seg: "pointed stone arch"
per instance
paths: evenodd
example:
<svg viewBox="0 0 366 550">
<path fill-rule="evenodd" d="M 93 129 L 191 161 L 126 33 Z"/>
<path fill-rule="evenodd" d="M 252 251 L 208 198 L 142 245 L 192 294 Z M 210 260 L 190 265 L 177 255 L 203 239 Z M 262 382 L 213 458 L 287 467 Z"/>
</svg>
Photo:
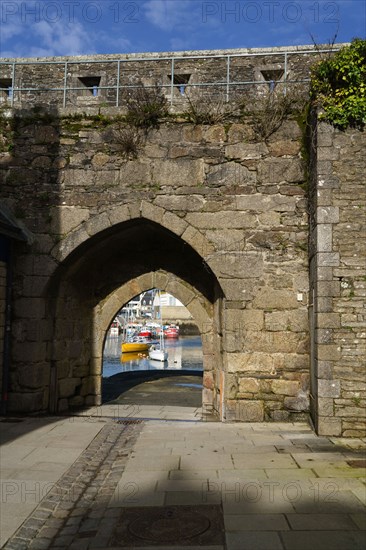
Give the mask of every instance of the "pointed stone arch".
<svg viewBox="0 0 366 550">
<path fill-rule="evenodd" d="M 149 203 L 135 203 L 135 210 L 130 206 L 105 212 L 85 222 L 78 228 L 71 232 L 53 253 L 60 263 L 50 286 L 50 296 L 54 297 L 51 314 L 55 320 L 53 337 L 49 350 L 49 359 L 51 367 L 50 388 L 50 410 L 55 413 L 77 406 L 100 405 L 103 343 L 108 326 L 118 310 L 133 297 L 145 290 L 156 287 L 163 289 L 174 295 L 188 308 L 199 327 L 203 343 L 205 383 L 203 402 L 219 412 L 220 404 L 218 387 L 221 379 L 219 372 L 222 366 L 220 319 L 223 293 L 216 277 L 197 250 L 209 245 L 202 235 L 202 241 L 197 236 L 199 232 L 175 216 L 158 207 L 150 208 Z"/>
<path fill-rule="evenodd" d="M 202 343 L 204 378 L 203 397 L 203 403 L 205 407 L 213 408 L 214 398 L 214 383 L 216 378 L 213 340 L 213 335 L 216 331 L 215 324 L 214 305 L 201 295 L 190 285 L 174 275 L 163 270 L 142 275 L 130 281 L 116 290 L 94 308 L 95 343 L 94 348 L 93 366 L 92 370 L 94 376 L 102 376 L 102 356 L 105 337 L 109 326 L 118 311 L 135 296 L 152 288 L 157 288 L 170 293 L 180 300 L 191 314 L 200 332 Z"/>
<path fill-rule="evenodd" d="M 112 207 L 100 213 L 90 217 L 74 228 L 58 243 L 52 249 L 51 254 L 58 262 L 62 262 L 66 260 L 70 254 L 89 239 L 96 234 L 128 221 L 142 218 L 155 223 L 168 230 L 185 241 L 200 255 L 205 258 L 210 254 L 214 252 L 214 247 L 211 242 L 207 239 L 203 233 L 183 219 L 166 209 L 144 200 L 140 200 L 133 203 L 120 205 Z M 59 215 L 62 216 L 62 209 Z"/>
</svg>

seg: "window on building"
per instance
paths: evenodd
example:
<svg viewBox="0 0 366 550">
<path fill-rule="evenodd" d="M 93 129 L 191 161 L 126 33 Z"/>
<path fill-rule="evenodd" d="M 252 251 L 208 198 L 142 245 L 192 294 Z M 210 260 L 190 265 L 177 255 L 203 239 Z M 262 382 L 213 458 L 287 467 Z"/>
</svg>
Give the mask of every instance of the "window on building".
<svg viewBox="0 0 366 550">
<path fill-rule="evenodd" d="M 87 96 L 92 95 L 90 96 L 96 97 L 99 95 L 101 78 L 100 76 L 89 76 L 85 77 L 79 77 L 79 80 L 81 84 L 86 88 L 82 90 L 78 90 L 81 91 L 81 95 Z"/>
<path fill-rule="evenodd" d="M 172 76 L 171 74 L 169 75 L 168 76 L 171 82 L 173 78 L 173 84 L 178 88 L 178 89 L 181 95 L 184 95 L 185 93 L 186 86 L 188 85 L 191 75 L 192 74 L 184 73 L 175 73 L 173 77 Z"/>
</svg>

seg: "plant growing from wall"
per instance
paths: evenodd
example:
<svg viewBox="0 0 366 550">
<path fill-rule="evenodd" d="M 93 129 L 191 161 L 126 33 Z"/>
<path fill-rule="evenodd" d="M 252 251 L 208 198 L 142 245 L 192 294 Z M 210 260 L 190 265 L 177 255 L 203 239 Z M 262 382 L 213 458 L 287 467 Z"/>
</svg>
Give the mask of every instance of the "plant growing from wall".
<svg viewBox="0 0 366 550">
<path fill-rule="evenodd" d="M 113 130 L 113 139 L 116 148 L 123 158 L 129 160 L 136 159 L 140 150 L 144 143 L 145 137 L 141 129 L 127 125 L 121 122 L 119 122 Z"/>
<path fill-rule="evenodd" d="M 168 109 L 167 100 L 160 87 L 156 83 L 154 86 L 148 87 L 140 82 L 137 87 L 128 89 L 124 95 L 124 99 L 126 103 L 127 109 L 126 121 L 129 125 L 146 130 L 158 127 L 161 120 L 168 115 Z"/>
<path fill-rule="evenodd" d="M 311 96 L 313 104 L 324 110 L 319 116 L 335 126 L 343 130 L 350 126 L 362 128 L 366 123 L 366 40 L 355 38 L 349 46 L 345 46 L 331 56 L 318 62 L 312 69 L 311 76 Z"/>
<path fill-rule="evenodd" d="M 187 109 L 184 114 L 187 120 L 195 125 L 204 124 L 210 125 L 222 123 L 227 121 L 233 117 L 240 115 L 241 109 L 241 104 L 232 99 L 228 103 L 222 94 L 205 93 L 194 96 L 186 94 L 187 104 Z"/>
<path fill-rule="evenodd" d="M 0 152 L 10 152 L 13 148 L 14 135 L 13 126 L 13 120 L 6 116 L 6 112 L 4 109 L 0 109 Z"/>
<path fill-rule="evenodd" d="M 304 94 L 304 90 L 294 84 L 288 88 L 285 95 L 284 90 L 274 90 L 265 94 L 256 100 L 254 106 L 247 114 L 251 115 L 253 127 L 255 134 L 265 141 L 275 132 L 279 129 L 285 120 L 291 115 L 298 115 L 304 111 L 308 97 Z"/>
</svg>

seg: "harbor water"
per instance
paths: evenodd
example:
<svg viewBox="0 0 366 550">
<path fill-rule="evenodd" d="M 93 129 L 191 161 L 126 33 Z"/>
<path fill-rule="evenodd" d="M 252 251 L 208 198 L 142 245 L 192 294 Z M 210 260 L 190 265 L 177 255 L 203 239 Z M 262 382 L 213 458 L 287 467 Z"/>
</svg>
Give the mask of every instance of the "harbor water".
<svg viewBox="0 0 366 550">
<path fill-rule="evenodd" d="M 103 378 L 108 378 L 117 374 L 136 371 L 169 370 L 183 370 L 202 371 L 203 367 L 202 358 L 202 345 L 200 336 L 181 336 L 177 339 L 165 339 L 165 346 L 168 353 L 168 361 L 162 362 L 149 359 L 147 352 L 139 353 L 121 353 L 122 335 L 116 336 L 112 336 L 108 334 L 105 343 L 103 358 Z"/>
</svg>

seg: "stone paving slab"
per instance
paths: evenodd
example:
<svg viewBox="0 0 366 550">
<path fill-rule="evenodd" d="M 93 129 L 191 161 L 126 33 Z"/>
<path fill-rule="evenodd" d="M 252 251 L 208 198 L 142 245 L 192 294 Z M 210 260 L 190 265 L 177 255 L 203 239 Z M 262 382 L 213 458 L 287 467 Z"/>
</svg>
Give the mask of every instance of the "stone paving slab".
<svg viewBox="0 0 366 550">
<path fill-rule="evenodd" d="M 346 460 L 338 460 L 344 449 L 345 457 L 350 460 L 361 457 L 359 448 L 345 447 L 326 438 L 318 438 L 304 423 L 244 424 L 225 424 L 194 421 L 166 420 L 161 409 L 161 419 L 136 423 L 118 422 L 116 416 L 97 420 L 87 431 L 96 434 L 74 463 L 65 471 L 65 464 L 39 461 L 24 470 L 25 451 L 16 455 L 18 462 L 6 470 L 7 474 L 28 471 L 34 472 L 34 478 L 46 483 L 49 479 L 39 479 L 43 466 L 52 477 L 62 476 L 35 508 L 33 504 L 24 523 L 3 547 L 9 550 L 33 549 L 112 550 L 111 534 L 117 525 L 121 509 L 148 508 L 195 505 L 202 506 L 221 505 L 226 532 L 226 550 L 270 550 L 333 549 L 352 550 L 365 547 L 365 469 L 351 467 Z M 78 417 L 73 424 L 83 434 L 82 427 L 88 420 Z M 148 542 L 140 548 L 169 549 L 167 545 L 147 546 Z M 307 457 L 316 457 L 315 468 L 309 467 Z M 59 429 L 60 437 L 66 437 L 68 424 Z M 342 467 L 330 466 L 327 458 L 333 454 L 333 462 Z M 283 442 L 277 446 L 269 444 L 270 438 Z M 18 525 L 9 523 L 8 536 Z M 186 550 L 195 548 L 193 539 L 191 546 L 181 546 Z M 13 431 L 14 442 L 21 446 Z M 315 477 L 322 470 L 325 476 Z M 8 500 L 9 511 L 14 504 Z M 48 427 L 43 424 L 44 436 Z M 73 441 L 78 440 L 74 430 Z M 42 449 L 50 451 L 46 444 Z M 216 545 L 215 550 L 224 548 Z M 69 456 L 73 459 L 72 448 Z"/>
<path fill-rule="evenodd" d="M 317 550 L 364 550 L 366 545 L 366 536 L 364 532 L 356 531 L 320 531 L 290 531 L 282 532 L 281 536 L 283 543 L 283 548 L 286 550 L 309 550 L 309 548 L 313 548 Z"/>
<path fill-rule="evenodd" d="M 14 423 L 8 422 L 1 424 L 1 438 L 3 443 L 0 452 L 1 476 L 1 503 L 0 544 L 4 544 L 7 539 L 24 521 L 39 504 L 40 500 L 51 490 L 54 484 L 71 465 L 84 449 L 101 429 L 104 424 L 86 424 L 79 420 L 72 422 L 69 418 L 26 418 Z M 48 450 L 47 445 L 54 440 L 55 434 L 68 434 L 69 439 L 79 444 L 70 450 Z"/>
</svg>

